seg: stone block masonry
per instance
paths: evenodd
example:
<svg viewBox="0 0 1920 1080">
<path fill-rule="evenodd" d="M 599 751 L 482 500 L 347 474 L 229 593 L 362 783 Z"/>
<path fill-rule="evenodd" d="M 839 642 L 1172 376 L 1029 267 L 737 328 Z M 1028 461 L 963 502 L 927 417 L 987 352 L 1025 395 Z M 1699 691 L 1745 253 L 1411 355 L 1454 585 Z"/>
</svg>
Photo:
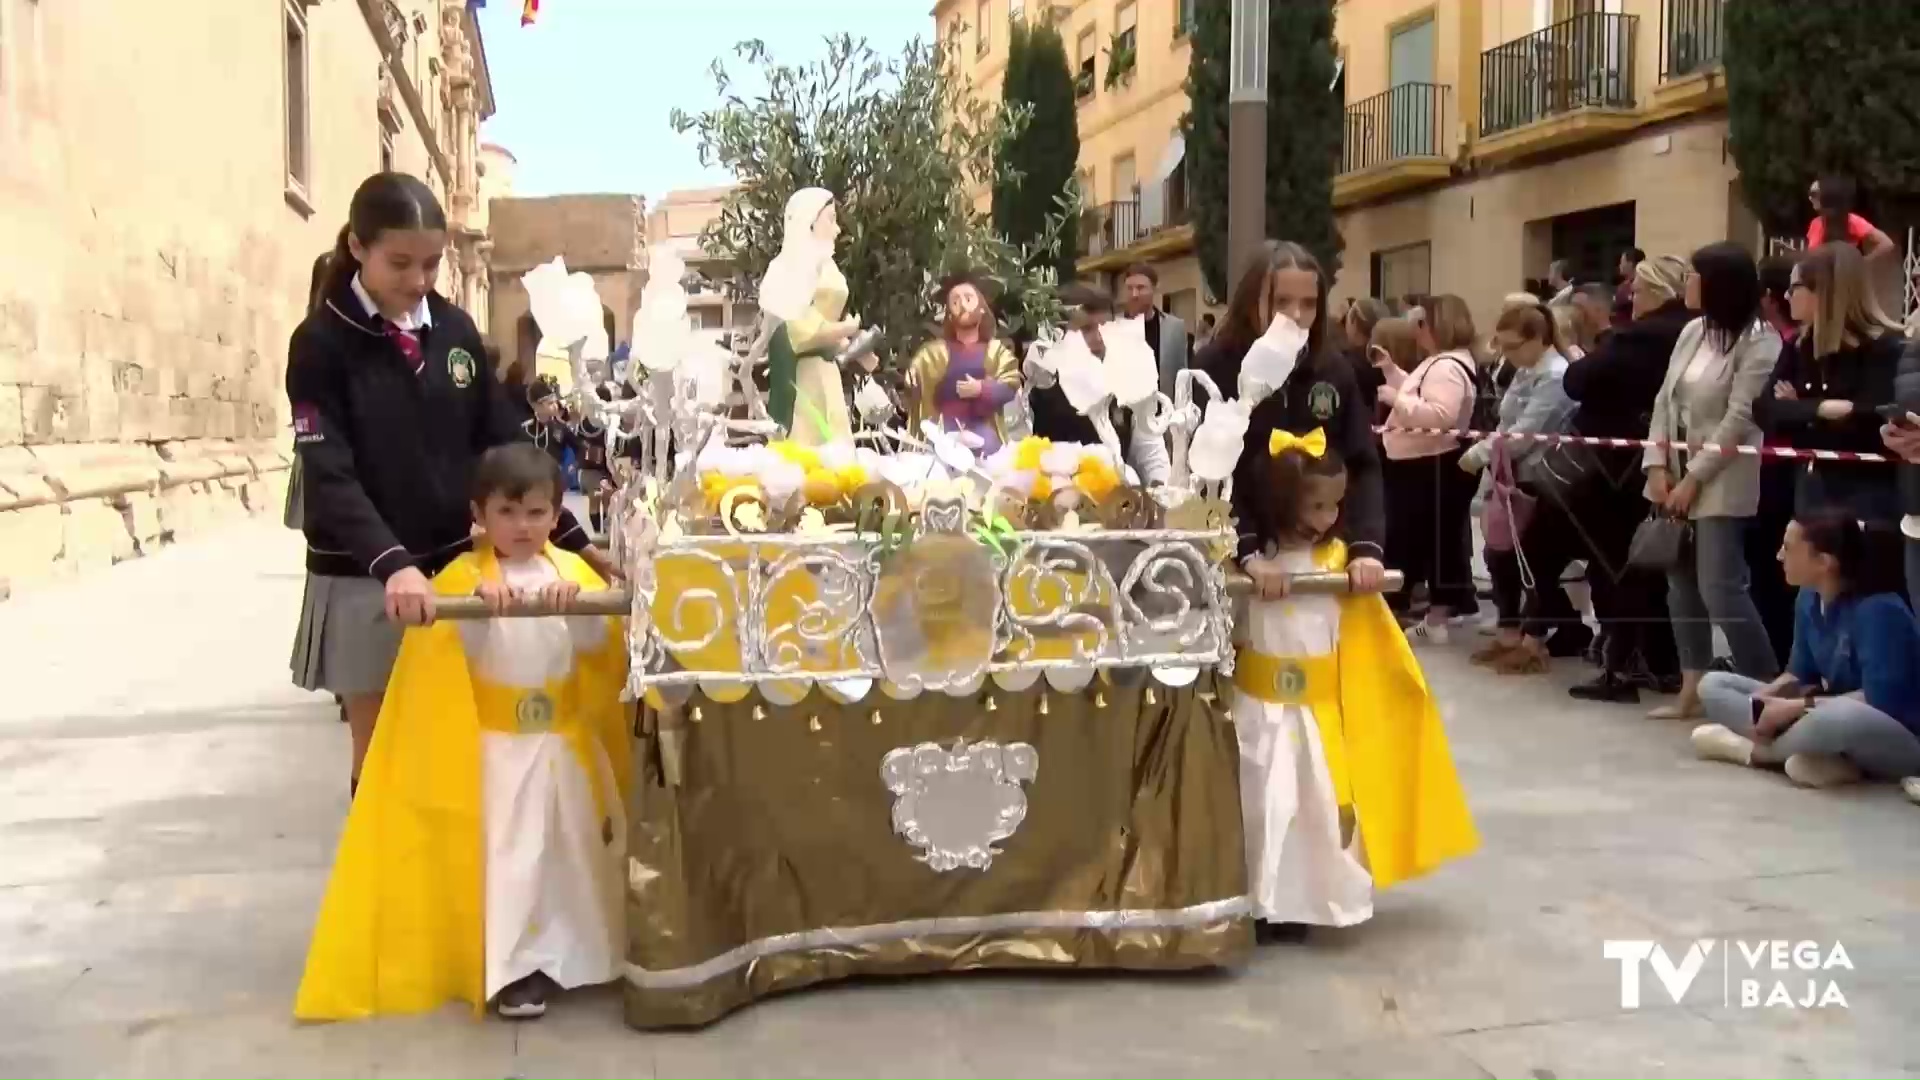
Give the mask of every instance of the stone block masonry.
<svg viewBox="0 0 1920 1080">
<path fill-rule="evenodd" d="M 163 248 L 135 249 L 129 239 L 110 258 L 94 260 L 95 273 L 70 275 L 60 292 L 0 292 L 0 598 L 37 583 L 112 565 L 241 517 L 280 513 L 290 462 L 282 385 L 285 343 L 299 314 L 297 273 L 272 244 L 241 244 L 231 265 L 219 266 L 194 252 Z M 93 255 L 112 244 L 95 235 L 82 242 Z"/>
</svg>

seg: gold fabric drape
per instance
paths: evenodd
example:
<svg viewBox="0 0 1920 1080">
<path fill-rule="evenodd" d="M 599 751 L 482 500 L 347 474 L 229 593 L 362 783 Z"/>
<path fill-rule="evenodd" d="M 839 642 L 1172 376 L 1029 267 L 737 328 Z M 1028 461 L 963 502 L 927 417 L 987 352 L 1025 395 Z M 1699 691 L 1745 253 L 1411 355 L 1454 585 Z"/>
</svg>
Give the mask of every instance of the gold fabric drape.
<svg viewBox="0 0 1920 1080">
<path fill-rule="evenodd" d="M 1236 745 L 1229 718 L 1230 686 L 1207 671 L 1188 689 L 1169 689 L 1136 670 L 1067 694 L 1038 685 L 1019 694 L 986 687 L 968 698 L 930 692 L 903 703 L 876 688 L 863 701 L 836 705 L 817 687 L 795 706 L 774 706 L 756 693 L 729 705 L 696 694 L 678 713 L 645 712 L 630 836 L 626 1018 L 642 1029 L 699 1026 L 768 994 L 844 977 L 997 968 L 1183 969 L 1237 964 L 1251 951 Z M 881 761 L 892 750 L 932 742 L 948 748 L 961 739 L 1033 746 L 1038 772 L 1024 787 L 1026 817 L 984 869 L 933 870 L 894 828 L 895 797 L 882 778 Z"/>
</svg>

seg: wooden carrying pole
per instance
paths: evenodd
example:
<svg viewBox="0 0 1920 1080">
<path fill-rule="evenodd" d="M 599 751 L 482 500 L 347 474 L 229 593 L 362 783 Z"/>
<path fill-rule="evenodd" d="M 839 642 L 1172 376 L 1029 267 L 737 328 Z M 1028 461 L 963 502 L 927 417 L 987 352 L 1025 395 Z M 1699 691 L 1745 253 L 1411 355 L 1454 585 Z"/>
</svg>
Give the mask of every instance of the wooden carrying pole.
<svg viewBox="0 0 1920 1080">
<path fill-rule="evenodd" d="M 534 603 L 514 603 L 498 617 L 541 617 L 555 615 L 600 615 L 621 616 L 630 613 L 630 596 L 624 588 L 582 593 L 563 609 L 551 609 Z M 1349 593 L 1349 580 L 1346 574 L 1334 571 L 1292 575 L 1291 589 L 1293 593 L 1320 595 Z M 448 620 L 483 620 L 494 616 L 478 596 L 438 598 L 435 610 L 436 618 Z M 1251 579 L 1239 573 L 1231 573 L 1227 581 L 1227 595 L 1238 600 L 1251 592 Z M 1386 571 L 1382 592 L 1396 592 L 1403 587 L 1404 579 L 1400 571 Z"/>
</svg>

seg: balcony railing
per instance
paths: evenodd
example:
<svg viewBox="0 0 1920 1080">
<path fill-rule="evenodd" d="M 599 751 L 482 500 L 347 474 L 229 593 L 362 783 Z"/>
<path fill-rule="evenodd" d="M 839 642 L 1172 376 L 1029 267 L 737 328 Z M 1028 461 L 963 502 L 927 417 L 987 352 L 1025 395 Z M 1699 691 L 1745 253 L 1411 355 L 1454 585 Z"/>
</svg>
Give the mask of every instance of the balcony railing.
<svg viewBox="0 0 1920 1080">
<path fill-rule="evenodd" d="M 1481 53 L 1482 104 L 1480 129 L 1483 135 L 1499 134 L 1557 115 L 1588 108 L 1631 109 L 1634 105 L 1636 16 L 1592 12 L 1576 16 Z"/>
<path fill-rule="evenodd" d="M 1138 198 L 1102 204 L 1091 208 L 1082 215 L 1080 254 L 1084 257 L 1096 257 L 1125 249 L 1144 237 L 1144 233 L 1140 227 L 1139 203 Z"/>
<path fill-rule="evenodd" d="M 1661 42 L 1661 82 L 1668 82 L 1712 69 L 1722 64 L 1724 53 L 1725 17 L 1726 0 L 1664 0 Z"/>
<path fill-rule="evenodd" d="M 1407 82 L 1346 107 L 1341 172 L 1357 172 L 1404 159 L 1445 157 L 1450 87 L 1431 83 Z"/>
</svg>

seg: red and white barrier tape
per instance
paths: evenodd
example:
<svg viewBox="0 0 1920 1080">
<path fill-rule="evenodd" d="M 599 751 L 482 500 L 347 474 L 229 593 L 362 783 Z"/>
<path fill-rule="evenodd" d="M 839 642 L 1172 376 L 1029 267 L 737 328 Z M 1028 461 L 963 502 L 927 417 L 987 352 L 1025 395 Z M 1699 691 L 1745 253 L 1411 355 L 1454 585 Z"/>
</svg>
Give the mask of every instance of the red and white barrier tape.
<svg viewBox="0 0 1920 1080">
<path fill-rule="evenodd" d="M 1728 447 L 1707 443 L 1694 447 L 1672 441 L 1582 436 L 1570 434 L 1553 434 L 1445 429 L 1390 427 L 1377 424 L 1372 430 L 1377 434 L 1391 430 L 1402 434 L 1455 436 L 1471 441 L 1490 439 L 1501 441 L 1530 441 L 1554 444 L 1564 443 L 1612 448 L 1641 449 L 1652 447 L 1667 449 L 1678 447 L 1697 453 L 1733 453 L 1741 455 L 1796 460 L 1872 463 L 1896 463 L 1897 459 L 1875 453 L 1742 445 Z"/>
</svg>

